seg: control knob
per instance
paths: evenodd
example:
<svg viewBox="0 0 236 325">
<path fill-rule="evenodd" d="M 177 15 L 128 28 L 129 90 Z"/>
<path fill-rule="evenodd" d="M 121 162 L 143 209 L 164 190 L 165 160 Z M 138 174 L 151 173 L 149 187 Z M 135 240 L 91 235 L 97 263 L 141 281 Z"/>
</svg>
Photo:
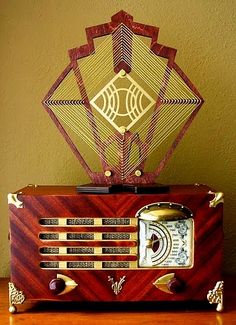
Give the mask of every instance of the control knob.
<svg viewBox="0 0 236 325">
<path fill-rule="evenodd" d="M 175 277 L 174 277 L 167 282 L 167 287 L 171 293 L 177 294 L 183 292 L 185 288 L 185 283 L 179 279 Z"/>
<path fill-rule="evenodd" d="M 49 288 L 51 292 L 53 295 L 57 295 L 63 292 L 65 288 L 66 287 L 65 282 L 64 280 L 60 278 L 56 278 L 56 279 L 51 280 L 49 284 Z"/>
<path fill-rule="evenodd" d="M 57 274 L 57 278 L 52 279 L 49 283 L 49 289 L 53 295 L 62 295 L 67 293 L 76 288 L 78 285 L 76 282 L 69 277 L 61 274 Z"/>
</svg>

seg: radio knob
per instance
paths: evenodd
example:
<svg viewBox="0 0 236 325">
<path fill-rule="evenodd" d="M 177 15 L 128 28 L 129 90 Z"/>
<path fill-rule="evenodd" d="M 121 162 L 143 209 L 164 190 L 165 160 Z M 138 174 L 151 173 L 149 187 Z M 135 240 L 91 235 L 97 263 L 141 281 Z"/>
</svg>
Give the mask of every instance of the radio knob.
<svg viewBox="0 0 236 325">
<path fill-rule="evenodd" d="M 65 289 L 66 285 L 64 280 L 60 278 L 56 278 L 56 279 L 51 280 L 49 284 L 49 288 L 51 292 L 53 295 L 57 295 L 61 293 Z"/>
<path fill-rule="evenodd" d="M 167 286 L 170 291 L 175 294 L 183 292 L 185 289 L 185 283 L 177 278 L 175 277 L 171 279 L 167 282 Z"/>
</svg>

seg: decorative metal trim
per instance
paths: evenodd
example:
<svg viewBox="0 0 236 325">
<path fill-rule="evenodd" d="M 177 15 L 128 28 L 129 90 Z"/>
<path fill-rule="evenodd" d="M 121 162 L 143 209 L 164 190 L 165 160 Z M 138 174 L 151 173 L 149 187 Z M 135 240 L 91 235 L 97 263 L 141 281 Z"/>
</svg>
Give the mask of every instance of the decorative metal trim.
<svg viewBox="0 0 236 325">
<path fill-rule="evenodd" d="M 120 279 L 118 283 L 118 281 L 114 282 L 114 279 L 112 277 L 108 276 L 108 282 L 109 280 L 112 284 L 111 287 L 115 294 L 116 295 L 118 295 L 121 291 L 123 289 L 122 285 L 125 281 L 126 276 L 124 276 L 121 278 Z"/>
<path fill-rule="evenodd" d="M 121 226 L 137 226 L 138 224 L 138 219 L 136 218 L 127 218 L 129 217 L 121 218 L 105 218 L 107 217 L 101 218 L 71 218 L 57 217 L 59 216 L 53 217 L 43 216 L 39 221 L 40 226 L 43 227 L 51 227 L 49 228 L 58 227 L 68 227 L 68 229 L 73 226 L 80 227 L 86 226 L 87 227 L 91 227 L 91 229 L 95 226 L 104 226 L 108 227 Z"/>
<path fill-rule="evenodd" d="M 128 74 L 126 74 L 126 71 L 122 69 L 105 86 L 90 100 L 90 103 L 119 133 L 124 134 L 123 130 L 127 131 L 146 113 L 152 108 L 156 101 Z M 129 117 L 130 121 L 128 125 L 120 127 L 120 126 L 116 124 L 115 120 L 118 116 Z M 126 93 L 126 105 L 125 107 L 126 111 L 122 113 L 120 111 L 120 97 L 119 92 L 123 92 Z M 129 87 L 126 88 L 122 87 L 117 87 L 115 82 L 120 78 L 124 78 L 128 79 L 129 83 Z M 150 102 L 143 108 L 141 98 L 143 97 Z M 102 106 L 98 105 L 96 102 L 98 98 L 103 98 L 103 102 Z M 109 105 L 109 110 L 106 109 Z"/>
<path fill-rule="evenodd" d="M 210 304 L 216 303 L 217 305 L 216 309 L 218 312 L 222 312 L 224 308 L 223 303 L 223 297 L 224 281 L 218 281 L 215 286 L 213 290 L 209 290 L 208 294 L 207 295 L 207 300 L 208 300 Z"/>
<path fill-rule="evenodd" d="M 164 221 L 169 221 L 180 220 L 189 218 L 193 218 L 193 214 L 191 210 L 185 206 L 182 205 L 177 203 L 171 202 L 156 202 L 150 204 L 143 207 L 139 210 L 138 211 L 135 216 L 142 220 L 155 221 L 155 222 Z"/>
<path fill-rule="evenodd" d="M 63 279 L 65 283 L 65 289 L 60 293 L 57 295 L 62 295 L 67 293 L 71 291 L 77 287 L 79 285 L 76 282 L 69 277 L 61 274 L 57 274 L 57 278 Z"/>
<path fill-rule="evenodd" d="M 111 177 L 112 176 L 112 172 L 110 170 L 106 170 L 105 173 L 104 173 L 106 177 Z"/>
<path fill-rule="evenodd" d="M 17 195 L 21 193 L 13 193 L 15 194 L 9 193 L 7 197 L 8 197 L 8 204 L 12 204 L 17 208 L 23 208 L 23 202 L 18 199 L 17 196 Z"/>
<path fill-rule="evenodd" d="M 10 282 L 8 283 L 9 295 L 9 312 L 11 313 L 15 313 L 17 310 L 15 306 L 17 304 L 23 304 L 23 303 L 25 300 L 26 299 L 23 292 L 19 290 L 15 287 L 14 283 Z"/>
<path fill-rule="evenodd" d="M 209 202 L 209 207 L 214 207 L 214 208 L 220 203 L 224 203 L 224 194 L 221 192 L 214 192 L 210 191 L 207 193 L 212 194 L 214 194 L 215 195 L 213 199 Z"/>
<path fill-rule="evenodd" d="M 162 291 L 166 293 L 173 294 L 173 292 L 172 292 L 168 289 L 167 284 L 169 281 L 175 277 L 175 273 L 168 273 L 170 274 L 165 274 L 165 275 L 157 279 L 153 284 L 155 287 Z"/>
<path fill-rule="evenodd" d="M 135 176 L 139 177 L 142 176 L 142 171 L 140 170 L 136 170 L 135 172 Z"/>
</svg>

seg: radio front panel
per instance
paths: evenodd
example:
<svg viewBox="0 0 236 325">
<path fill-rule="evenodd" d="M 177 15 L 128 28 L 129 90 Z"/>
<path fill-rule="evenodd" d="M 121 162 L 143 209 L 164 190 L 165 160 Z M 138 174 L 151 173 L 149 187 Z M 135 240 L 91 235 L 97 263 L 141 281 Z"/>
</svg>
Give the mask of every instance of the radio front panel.
<svg viewBox="0 0 236 325">
<path fill-rule="evenodd" d="M 36 300 L 111 301 L 140 301 L 205 300 L 207 292 L 221 276 L 222 248 L 222 203 L 212 208 L 210 203 L 216 196 L 207 186 L 172 186 L 169 193 L 161 194 L 139 194 L 129 193 L 105 194 L 77 194 L 75 187 L 59 187 L 29 186 L 11 195 L 10 205 L 11 280 L 18 289 L 24 292 L 26 299 Z M 62 289 L 58 288 L 62 282 Z M 66 291 L 64 287 L 67 282 Z"/>
</svg>

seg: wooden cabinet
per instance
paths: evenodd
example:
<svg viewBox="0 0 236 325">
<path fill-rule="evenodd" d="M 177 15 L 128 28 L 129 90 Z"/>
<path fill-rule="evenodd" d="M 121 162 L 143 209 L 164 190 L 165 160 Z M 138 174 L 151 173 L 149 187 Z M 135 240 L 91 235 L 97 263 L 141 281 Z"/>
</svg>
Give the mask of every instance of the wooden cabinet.
<svg viewBox="0 0 236 325">
<path fill-rule="evenodd" d="M 200 185 L 170 186 L 170 192 L 161 194 L 136 194 L 132 193 L 98 194 L 78 194 L 74 186 L 29 186 L 9 195 L 10 224 L 11 268 L 11 284 L 28 300 L 91 301 L 174 301 L 207 300 L 208 291 L 213 289 L 216 283 L 221 280 L 222 252 L 223 231 L 222 226 L 223 209 L 221 193 L 216 193 L 206 186 Z M 193 221 L 192 238 L 192 245 L 188 254 L 192 253 L 192 265 L 179 264 L 172 267 L 155 264 L 146 268 L 141 265 L 139 261 L 141 250 L 139 211 L 154 205 L 164 205 L 168 213 L 174 212 L 173 207 L 178 208 L 181 214 L 187 214 L 186 209 L 192 213 L 191 217 Z M 164 239 L 160 238 L 157 250 L 161 255 L 164 245 Z M 166 244 L 171 250 L 175 244 L 170 234 L 171 240 Z M 18 303 L 12 298 L 12 306 Z M 177 289 L 179 284 L 181 290 L 174 290 L 177 284 Z M 151 235 L 148 243 L 150 248 Z"/>
</svg>

